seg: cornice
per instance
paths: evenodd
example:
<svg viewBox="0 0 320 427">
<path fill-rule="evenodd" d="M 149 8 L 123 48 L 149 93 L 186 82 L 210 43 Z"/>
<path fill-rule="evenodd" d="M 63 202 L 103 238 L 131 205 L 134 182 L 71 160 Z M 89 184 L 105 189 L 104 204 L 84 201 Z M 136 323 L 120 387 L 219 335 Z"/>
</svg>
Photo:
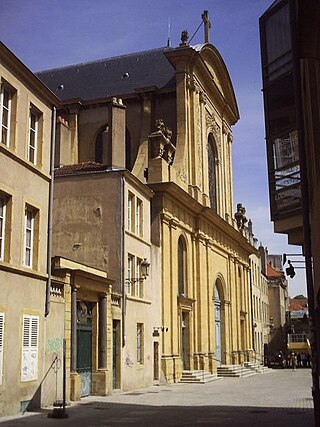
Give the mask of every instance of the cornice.
<svg viewBox="0 0 320 427">
<path fill-rule="evenodd" d="M 258 255 L 258 251 L 248 242 L 242 234 L 219 216 L 215 211 L 208 207 L 205 207 L 198 202 L 184 190 L 174 182 L 165 182 L 161 183 L 148 184 L 148 187 L 155 193 L 155 197 L 169 197 L 177 206 L 181 205 L 200 220 L 205 220 L 214 226 L 221 233 L 225 235 L 235 243 L 236 243 L 248 254 L 254 254 Z"/>
</svg>

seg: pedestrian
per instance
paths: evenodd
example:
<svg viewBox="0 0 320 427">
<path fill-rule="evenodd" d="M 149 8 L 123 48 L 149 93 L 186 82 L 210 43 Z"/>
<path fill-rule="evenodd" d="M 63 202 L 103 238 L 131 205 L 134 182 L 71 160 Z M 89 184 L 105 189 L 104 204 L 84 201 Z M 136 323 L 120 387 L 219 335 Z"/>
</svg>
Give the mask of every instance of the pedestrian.
<svg viewBox="0 0 320 427">
<path fill-rule="evenodd" d="M 300 367 L 301 367 L 301 355 L 299 352 L 297 355 L 297 366 Z"/>
<path fill-rule="evenodd" d="M 296 370 L 297 366 L 297 357 L 295 353 L 292 353 L 291 357 L 292 369 L 294 371 Z"/>
<path fill-rule="evenodd" d="M 302 353 L 301 357 L 302 365 L 305 369 L 307 366 L 307 358 L 306 353 Z"/>
<path fill-rule="evenodd" d="M 310 367 L 311 367 L 311 357 L 309 353 L 308 352 L 306 358 L 307 356 L 307 366 Z"/>
</svg>

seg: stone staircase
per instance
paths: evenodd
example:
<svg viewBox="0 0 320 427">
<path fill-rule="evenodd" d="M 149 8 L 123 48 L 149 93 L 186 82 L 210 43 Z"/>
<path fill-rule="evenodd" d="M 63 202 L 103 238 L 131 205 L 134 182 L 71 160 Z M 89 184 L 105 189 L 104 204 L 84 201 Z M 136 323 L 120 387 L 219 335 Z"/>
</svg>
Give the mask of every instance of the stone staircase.
<svg viewBox="0 0 320 427">
<path fill-rule="evenodd" d="M 260 373 L 273 372 L 273 370 L 263 365 L 258 362 L 245 362 L 244 365 L 247 368 L 255 372 Z"/>
<path fill-rule="evenodd" d="M 179 382 L 185 383 L 202 384 L 216 380 L 220 379 L 218 376 L 202 370 L 186 370 L 182 371 L 182 377 Z"/>
<path fill-rule="evenodd" d="M 259 372 L 255 370 L 245 366 L 246 365 L 222 365 L 217 368 L 217 373 L 218 377 L 248 377 L 254 375 L 255 375 Z"/>
</svg>

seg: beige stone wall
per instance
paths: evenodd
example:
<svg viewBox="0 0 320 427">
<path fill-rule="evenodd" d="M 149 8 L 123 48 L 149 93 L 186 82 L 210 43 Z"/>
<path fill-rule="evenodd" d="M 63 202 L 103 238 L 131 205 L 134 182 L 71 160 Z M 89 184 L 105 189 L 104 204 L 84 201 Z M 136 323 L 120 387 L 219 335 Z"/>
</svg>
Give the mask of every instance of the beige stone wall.
<svg viewBox="0 0 320 427">
<path fill-rule="evenodd" d="M 50 102 L 53 98 L 30 72 L 9 53 L 3 56 L 3 46 L 0 50 L 0 82 L 10 89 L 12 96 L 11 107 L 10 140 L 8 145 L 0 143 L 0 192 L 7 197 L 5 240 L 5 252 L 4 259 L 0 261 L 1 303 L 0 312 L 5 312 L 5 320 L 3 350 L 3 374 L 0 386 L 0 415 L 18 413 L 32 398 L 36 406 L 40 401 L 36 392 L 45 372 L 45 365 L 43 357 L 46 341 L 44 311 L 46 286 L 47 260 L 48 207 L 50 176 L 51 117 L 52 113 Z M 22 323 L 24 314 L 39 316 L 39 332 L 36 380 L 21 381 L 22 357 Z M 25 209 L 26 205 L 36 210 L 34 233 L 33 260 L 31 268 L 24 266 L 24 249 Z M 27 160 L 30 104 L 36 109 L 39 115 L 38 128 L 37 153 L 35 164 Z"/>
<path fill-rule="evenodd" d="M 268 280 L 261 271 L 261 259 L 255 255 L 250 255 L 252 289 L 252 303 L 253 325 L 255 359 L 263 363 L 264 350 L 264 346 L 268 344 L 270 340 L 270 324 L 269 301 Z"/>
<path fill-rule="evenodd" d="M 53 228 L 53 255 L 60 255 L 106 271 L 114 280 L 119 281 L 120 245 L 115 246 L 114 242 L 119 242 L 120 234 L 120 181 L 117 176 L 110 174 L 89 174 L 84 176 L 56 178 L 55 182 Z"/>
<path fill-rule="evenodd" d="M 215 314 L 215 284 L 218 284 L 221 303 L 221 349 L 222 363 L 240 363 L 248 359 L 252 345 L 250 286 L 248 265 L 242 251 L 238 253 L 238 258 L 233 254 L 236 249 L 235 242 L 231 243 L 231 236 L 227 237 L 228 231 L 217 228 L 217 224 L 206 219 L 197 216 L 185 205 L 169 197 L 161 200 L 164 212 L 157 212 L 161 219 L 160 239 L 162 244 L 162 321 L 168 328 L 168 332 L 162 335 L 162 368 L 168 381 L 172 382 L 180 380 L 182 369 L 182 315 L 187 321 L 187 369 L 204 369 L 208 371 L 216 372 L 217 363 L 216 359 Z M 187 274 L 185 296 L 179 296 L 178 283 L 178 242 L 180 235 L 186 240 Z M 154 206 L 158 205 L 156 196 L 154 202 Z M 239 268 L 242 274 L 239 278 Z"/>
</svg>

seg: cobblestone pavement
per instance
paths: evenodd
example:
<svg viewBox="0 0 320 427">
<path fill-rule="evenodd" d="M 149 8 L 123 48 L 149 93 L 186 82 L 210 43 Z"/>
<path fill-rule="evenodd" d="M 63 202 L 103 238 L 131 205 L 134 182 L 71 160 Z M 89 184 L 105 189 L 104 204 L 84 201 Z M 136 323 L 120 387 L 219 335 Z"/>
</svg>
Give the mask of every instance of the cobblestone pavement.
<svg viewBox="0 0 320 427">
<path fill-rule="evenodd" d="M 270 426 L 275 427 L 313 427 L 313 403 L 311 393 L 311 371 L 302 369 L 297 371 L 287 370 L 276 370 L 246 378 L 225 378 L 205 384 L 181 384 L 154 386 L 146 389 L 103 397 L 92 396 L 82 399 L 81 403 L 73 405 L 67 408 L 68 419 L 56 419 L 48 418 L 48 413 L 52 413 L 52 409 L 43 410 L 38 413 L 26 414 L 22 416 L 0 418 L 1 427 L 26 426 L 35 427 L 39 426 L 116 427 L 132 426 L 147 427 L 181 427 L 185 426 L 214 427 Z"/>
</svg>

